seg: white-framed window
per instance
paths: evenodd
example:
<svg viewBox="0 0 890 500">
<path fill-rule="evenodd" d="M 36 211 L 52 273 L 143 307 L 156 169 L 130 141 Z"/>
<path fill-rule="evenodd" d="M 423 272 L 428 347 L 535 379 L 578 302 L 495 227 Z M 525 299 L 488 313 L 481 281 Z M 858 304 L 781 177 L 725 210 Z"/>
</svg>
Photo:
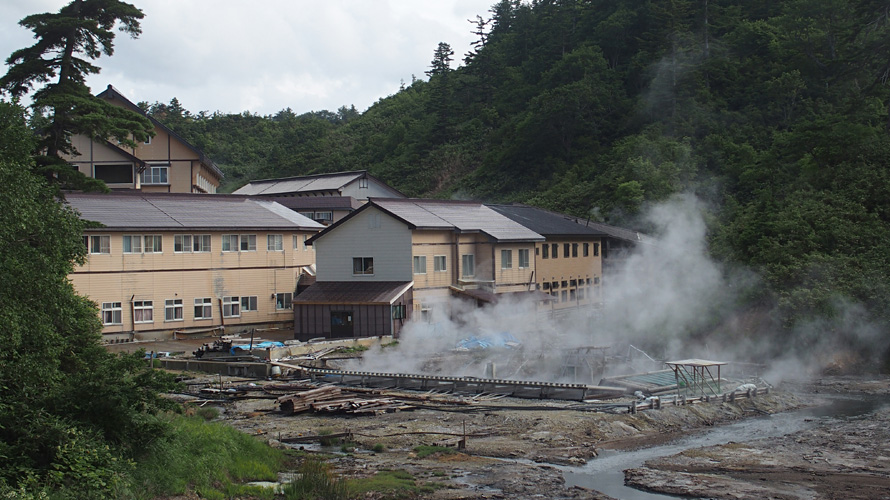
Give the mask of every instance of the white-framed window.
<svg viewBox="0 0 890 500">
<path fill-rule="evenodd" d="M 283 251 L 283 235 L 269 234 L 271 235 L 267 235 L 267 251 Z"/>
<path fill-rule="evenodd" d="M 374 275 L 373 257 L 353 257 L 353 275 Z"/>
<path fill-rule="evenodd" d="M 303 235 L 303 240 L 302 238 L 303 244 L 303 249 L 304 251 L 308 251 L 310 248 L 310 246 L 307 242 L 309 238 L 309 235 Z"/>
<path fill-rule="evenodd" d="M 238 244 L 239 236 L 237 235 L 227 235 L 225 234 L 221 236 L 222 242 L 222 252 L 237 252 L 239 249 L 239 242 Z"/>
<path fill-rule="evenodd" d="M 364 177 L 359 179 L 359 188 L 362 189 L 367 189 L 369 186 L 369 181 L 367 177 Z"/>
<path fill-rule="evenodd" d="M 190 253 L 193 251 L 192 244 L 192 235 L 174 235 L 174 253 Z"/>
<path fill-rule="evenodd" d="M 584 243 L 583 244 L 583 257 L 588 257 L 589 255 L 589 250 L 590 244 L 586 242 Z"/>
<path fill-rule="evenodd" d="M 464 277 L 471 277 L 475 276 L 475 256 L 472 254 L 464 254 L 461 259 L 462 263 L 462 267 L 461 274 Z"/>
<path fill-rule="evenodd" d="M 240 237 L 240 251 L 256 251 L 256 235 L 249 235 L 242 234 Z"/>
<path fill-rule="evenodd" d="M 145 253 L 162 253 L 162 235 L 145 235 L 144 238 L 144 249 Z"/>
<path fill-rule="evenodd" d="M 276 310 L 286 310 L 292 308 L 292 292 L 287 292 L 285 293 L 277 293 L 275 298 L 276 302 Z"/>
<path fill-rule="evenodd" d="M 89 254 L 110 254 L 110 236 L 106 235 L 99 235 L 97 236 L 90 236 L 89 241 L 90 241 L 89 250 Z"/>
<path fill-rule="evenodd" d="M 242 312 L 254 311 L 258 311 L 258 303 L 257 296 L 241 296 L 241 308 Z"/>
<path fill-rule="evenodd" d="M 512 269 L 512 250 L 505 249 L 501 251 L 501 269 Z"/>
<path fill-rule="evenodd" d="M 145 146 L 146 145 L 150 145 L 151 143 L 152 138 L 149 134 L 144 141 Z"/>
<path fill-rule="evenodd" d="M 222 300 L 223 313 L 223 317 L 240 317 L 240 306 L 241 304 L 240 297 L 236 296 L 225 296 Z"/>
<path fill-rule="evenodd" d="M 127 254 L 136 253 L 134 254 L 142 253 L 142 235 L 122 235 L 122 249 L 123 253 Z"/>
<path fill-rule="evenodd" d="M 153 323 L 153 301 L 133 301 L 133 307 L 134 323 Z"/>
<path fill-rule="evenodd" d="M 297 212 L 301 215 L 310 219 L 314 219 L 314 212 Z"/>
<path fill-rule="evenodd" d="M 122 309 L 121 302 L 107 302 L 102 304 L 101 311 L 102 325 L 117 325 L 122 324 Z"/>
<path fill-rule="evenodd" d="M 194 319 L 212 319 L 212 298 L 194 298 Z"/>
<path fill-rule="evenodd" d="M 148 166 L 143 173 L 143 184 L 153 185 L 162 184 L 168 184 L 168 166 Z"/>
<path fill-rule="evenodd" d="M 427 274 L 427 267 L 426 256 L 413 256 L 413 274 Z"/>
<path fill-rule="evenodd" d="M 518 267 L 521 269 L 529 268 L 530 264 L 529 257 L 529 249 L 518 249 Z"/>
<path fill-rule="evenodd" d="M 330 223 L 332 221 L 333 217 L 332 211 L 322 211 L 320 212 L 315 212 L 315 220 L 323 223 L 326 222 Z"/>
<path fill-rule="evenodd" d="M 193 252 L 198 253 L 207 253 L 211 251 L 211 235 L 207 234 L 208 235 L 192 235 L 193 248 Z"/>
<path fill-rule="evenodd" d="M 167 299 L 165 302 L 165 322 L 179 321 L 183 321 L 183 303 L 182 299 Z"/>
<path fill-rule="evenodd" d="M 434 258 L 434 272 L 443 272 L 447 271 L 446 256 L 444 255 L 435 255 Z"/>
</svg>

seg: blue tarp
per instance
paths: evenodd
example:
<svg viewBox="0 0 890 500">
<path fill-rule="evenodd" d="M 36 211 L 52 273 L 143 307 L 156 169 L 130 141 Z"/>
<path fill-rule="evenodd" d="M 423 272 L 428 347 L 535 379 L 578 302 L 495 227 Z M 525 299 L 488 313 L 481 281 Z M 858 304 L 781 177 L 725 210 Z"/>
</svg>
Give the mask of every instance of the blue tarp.
<svg viewBox="0 0 890 500">
<path fill-rule="evenodd" d="M 511 348 L 519 345 L 520 343 L 514 336 L 506 332 L 500 332 L 492 334 L 480 336 L 471 336 L 458 342 L 456 347 L 459 349 L 470 350 L 494 348 Z"/>
<path fill-rule="evenodd" d="M 284 347 L 284 344 L 282 342 L 272 341 L 265 341 L 253 345 L 252 348 L 255 349 L 261 349 L 277 347 Z M 237 350 L 242 350 L 247 352 L 249 345 L 239 345 L 237 346 L 233 346 L 230 351 L 233 354 L 235 354 Z"/>
</svg>

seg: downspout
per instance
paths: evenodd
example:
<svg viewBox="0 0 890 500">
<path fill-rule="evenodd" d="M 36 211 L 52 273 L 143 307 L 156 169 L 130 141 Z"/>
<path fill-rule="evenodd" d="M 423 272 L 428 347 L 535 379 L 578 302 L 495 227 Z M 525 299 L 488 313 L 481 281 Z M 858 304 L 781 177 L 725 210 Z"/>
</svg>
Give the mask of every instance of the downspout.
<svg viewBox="0 0 890 500">
<path fill-rule="evenodd" d="M 224 314 L 222 298 L 218 298 L 218 302 L 220 313 L 220 318 L 221 326 L 225 327 L 224 318 Z"/>
<path fill-rule="evenodd" d="M 493 288 L 492 292 L 497 294 L 497 285 L 496 270 L 497 268 L 495 258 L 495 254 L 496 250 L 495 248 L 495 244 L 490 242 L 491 248 L 492 278 Z"/>
<path fill-rule="evenodd" d="M 455 286 L 459 285 L 460 269 L 459 267 L 461 260 L 459 245 L 460 234 L 459 231 L 455 231 L 451 234 L 453 234 L 453 247 L 454 245 L 452 269 L 453 278 L 452 280 Z"/>
<path fill-rule="evenodd" d="M 129 302 L 130 302 L 131 314 L 131 322 L 132 330 L 135 334 L 136 329 L 135 322 L 135 308 L 134 301 L 135 295 L 136 294 L 132 295 Z"/>
</svg>

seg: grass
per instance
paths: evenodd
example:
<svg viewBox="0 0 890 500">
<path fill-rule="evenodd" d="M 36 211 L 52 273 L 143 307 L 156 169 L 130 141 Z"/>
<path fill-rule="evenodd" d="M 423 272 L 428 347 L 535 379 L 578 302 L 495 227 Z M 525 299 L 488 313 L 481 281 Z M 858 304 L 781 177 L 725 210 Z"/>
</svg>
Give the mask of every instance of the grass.
<svg viewBox="0 0 890 500">
<path fill-rule="evenodd" d="M 371 478 L 353 479 L 347 481 L 349 497 L 363 497 L 370 492 L 384 493 L 385 498 L 400 498 L 413 497 L 419 494 L 430 494 L 442 486 L 428 483 L 419 484 L 411 474 L 403 470 L 383 470 L 377 471 Z"/>
<path fill-rule="evenodd" d="M 445 455 L 458 453 L 454 448 L 439 446 L 423 446 L 419 446 L 414 448 L 417 458 L 426 458 L 432 455 L 436 454 Z"/>
<path fill-rule="evenodd" d="M 346 500 L 349 496 L 346 482 L 334 475 L 327 464 L 314 458 L 305 459 L 299 469 L 300 477 L 296 480 L 284 486 L 283 493 L 286 500 L 318 499 L 331 500 Z"/>
<path fill-rule="evenodd" d="M 181 495 L 192 492 L 210 500 L 247 496 L 259 498 L 273 498 L 272 493 L 260 488 L 240 484 L 249 481 L 260 480 L 275 481 L 285 461 L 285 454 L 248 435 L 222 424 L 210 422 L 199 416 L 171 416 L 172 435 L 154 442 L 137 462 L 136 470 L 132 475 L 132 497 L 148 499 L 163 496 Z"/>
</svg>

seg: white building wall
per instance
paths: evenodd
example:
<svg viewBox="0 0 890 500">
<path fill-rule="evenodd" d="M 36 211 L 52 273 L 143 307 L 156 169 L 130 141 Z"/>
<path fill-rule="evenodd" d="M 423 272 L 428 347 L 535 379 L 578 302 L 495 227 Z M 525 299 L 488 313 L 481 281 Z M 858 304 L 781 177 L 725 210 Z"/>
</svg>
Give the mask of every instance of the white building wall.
<svg viewBox="0 0 890 500">
<path fill-rule="evenodd" d="M 382 212 L 375 207 L 370 207 L 315 241 L 317 274 L 317 281 L 412 281 L 412 249 L 411 230 L 403 223 Z M 353 275 L 353 259 L 357 257 L 370 257 L 374 259 L 374 273 L 370 275 Z"/>
<path fill-rule="evenodd" d="M 395 193 L 371 179 L 367 179 L 367 187 L 362 187 L 362 180 L 360 179 L 350 183 L 342 188 L 342 196 L 351 196 L 358 200 L 365 201 L 370 197 L 389 198 L 399 197 Z"/>
</svg>

